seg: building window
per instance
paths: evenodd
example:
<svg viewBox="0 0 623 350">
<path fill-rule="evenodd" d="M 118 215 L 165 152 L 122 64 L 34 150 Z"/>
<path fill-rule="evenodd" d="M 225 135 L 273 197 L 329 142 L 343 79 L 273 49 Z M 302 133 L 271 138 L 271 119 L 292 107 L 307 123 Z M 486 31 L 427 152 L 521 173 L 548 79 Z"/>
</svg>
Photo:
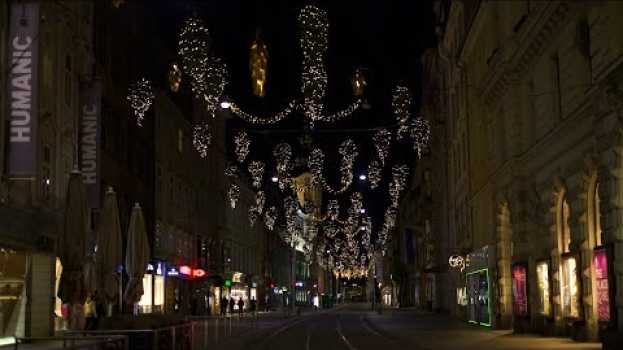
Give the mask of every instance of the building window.
<svg viewBox="0 0 623 350">
<path fill-rule="evenodd" d="M 569 256 L 562 259 L 562 265 L 561 291 L 562 307 L 562 312 L 565 317 L 579 317 L 579 305 L 578 301 L 579 295 L 579 291 L 577 273 L 577 263 L 575 257 Z"/>
</svg>

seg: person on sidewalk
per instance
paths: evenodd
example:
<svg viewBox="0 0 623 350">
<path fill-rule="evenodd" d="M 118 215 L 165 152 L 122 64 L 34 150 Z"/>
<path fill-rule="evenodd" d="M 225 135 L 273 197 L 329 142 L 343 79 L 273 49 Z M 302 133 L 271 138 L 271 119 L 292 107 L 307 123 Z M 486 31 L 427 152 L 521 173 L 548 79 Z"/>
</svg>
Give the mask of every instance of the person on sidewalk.
<svg viewBox="0 0 623 350">
<path fill-rule="evenodd" d="M 230 297 L 229 304 L 230 315 L 233 316 L 234 312 L 234 307 L 235 309 L 236 302 L 233 297 Z"/>
<path fill-rule="evenodd" d="M 239 316 L 241 317 L 243 316 L 244 308 L 244 302 L 242 298 L 243 297 L 240 297 L 238 303 L 238 308 Z"/>
<path fill-rule="evenodd" d="M 95 295 L 88 295 L 84 305 L 84 309 L 86 322 L 85 323 L 85 330 L 96 330 L 98 325 L 96 305 L 95 302 Z"/>
<path fill-rule="evenodd" d="M 252 297 L 250 304 L 250 310 L 253 316 L 255 317 L 256 315 L 257 302 L 255 298 L 256 297 Z"/>
<path fill-rule="evenodd" d="M 225 296 L 221 298 L 220 309 L 222 317 L 226 315 L 228 303 L 228 299 Z"/>
</svg>

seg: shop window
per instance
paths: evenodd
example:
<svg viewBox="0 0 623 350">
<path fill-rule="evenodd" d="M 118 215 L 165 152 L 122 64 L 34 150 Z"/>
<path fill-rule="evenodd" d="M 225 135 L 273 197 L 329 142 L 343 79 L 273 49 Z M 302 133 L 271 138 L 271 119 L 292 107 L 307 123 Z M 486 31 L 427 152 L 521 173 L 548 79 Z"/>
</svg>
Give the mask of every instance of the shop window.
<svg viewBox="0 0 623 350">
<path fill-rule="evenodd" d="M 152 290 L 153 292 L 152 283 L 152 274 L 145 274 L 142 281 L 143 285 L 143 294 L 140 299 L 138 304 L 140 313 L 152 313 L 152 305 L 153 297 Z"/>
<path fill-rule="evenodd" d="M 466 285 L 468 302 L 468 318 L 469 322 L 491 327 L 491 319 L 489 287 L 488 269 L 482 269 L 468 273 L 467 274 L 467 287 Z"/>
<path fill-rule="evenodd" d="M 593 260 L 593 264 L 595 280 L 595 288 L 598 320 L 601 322 L 609 322 L 610 320 L 609 283 L 608 285 L 608 266 L 606 249 L 601 248 L 594 251 Z"/>
<path fill-rule="evenodd" d="M 577 265 L 576 258 L 572 256 L 570 256 L 563 258 L 562 263 L 561 293 L 562 303 L 562 312 L 565 317 L 579 317 L 579 301 L 578 303 L 579 294 Z"/>
<path fill-rule="evenodd" d="M 551 311 L 550 296 L 549 269 L 548 262 L 544 261 L 537 264 L 536 268 L 537 274 L 538 303 L 537 307 L 540 314 L 547 316 L 549 316 Z"/>
<path fill-rule="evenodd" d="M 526 281 L 527 274 L 527 270 L 525 265 L 514 265 L 512 272 L 512 285 L 513 307 L 513 311 L 515 316 L 523 317 L 528 315 L 528 303 Z"/>
</svg>

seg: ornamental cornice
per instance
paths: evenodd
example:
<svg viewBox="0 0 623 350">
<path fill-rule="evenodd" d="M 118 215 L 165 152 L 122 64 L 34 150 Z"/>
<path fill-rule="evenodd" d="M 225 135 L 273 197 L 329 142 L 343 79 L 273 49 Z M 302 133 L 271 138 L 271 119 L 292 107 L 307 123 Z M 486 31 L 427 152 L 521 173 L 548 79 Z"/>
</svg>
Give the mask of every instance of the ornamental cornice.
<svg viewBox="0 0 623 350">
<path fill-rule="evenodd" d="M 528 29 L 521 34 L 515 41 L 511 41 L 498 54 L 505 57 L 492 61 L 496 63 L 493 72 L 485 81 L 483 85 L 482 96 L 486 105 L 490 106 L 505 95 L 512 83 L 525 74 L 531 67 L 534 60 L 539 56 L 558 33 L 560 28 L 568 18 L 571 12 L 570 5 L 565 2 L 556 1 L 552 2 L 529 22 L 524 24 Z M 509 58 L 505 62 L 504 58 Z"/>
</svg>

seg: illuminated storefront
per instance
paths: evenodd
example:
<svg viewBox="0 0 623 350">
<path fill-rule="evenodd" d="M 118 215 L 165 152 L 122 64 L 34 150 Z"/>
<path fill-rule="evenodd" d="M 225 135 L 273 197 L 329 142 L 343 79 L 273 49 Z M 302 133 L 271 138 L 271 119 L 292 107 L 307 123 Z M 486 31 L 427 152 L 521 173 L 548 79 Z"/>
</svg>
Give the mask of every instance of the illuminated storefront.
<svg viewBox="0 0 623 350">
<path fill-rule="evenodd" d="M 27 255 L 10 249 L 0 248 L 0 345 L 13 343 L 13 336 L 24 336 L 23 332 L 25 327 L 26 317 L 26 285 L 25 281 L 26 275 Z"/>
<path fill-rule="evenodd" d="M 528 305 L 527 284 L 526 286 L 527 278 L 527 267 L 523 264 L 518 264 L 513 267 L 512 272 L 512 285 L 513 307 L 513 312 L 516 317 L 524 317 L 528 315 Z"/>
<path fill-rule="evenodd" d="M 163 263 L 158 263 L 154 264 L 149 264 L 146 272 L 143 278 L 143 287 L 144 293 L 139 301 L 139 312 L 142 313 L 163 312 L 165 299 L 165 279 L 163 271 Z"/>
<path fill-rule="evenodd" d="M 597 305 L 597 317 L 599 322 L 606 323 L 611 321 L 610 313 L 610 302 L 608 274 L 608 267 L 607 252 L 605 248 L 596 248 L 593 257 L 594 280 Z"/>
<path fill-rule="evenodd" d="M 491 292 L 490 288 L 489 261 L 488 246 L 485 246 L 467 255 L 466 261 L 466 285 L 467 307 L 467 318 L 468 322 L 485 326 L 492 326 L 490 298 Z"/>
<path fill-rule="evenodd" d="M 551 316 L 550 286 L 549 277 L 549 265 L 547 261 L 542 261 L 536 264 L 537 289 L 537 293 L 538 297 L 537 302 L 537 312 L 544 316 Z"/>
<path fill-rule="evenodd" d="M 578 279 L 577 262 L 575 256 L 571 255 L 566 255 L 562 260 L 561 270 L 562 274 L 561 283 L 561 289 L 562 313 L 564 317 L 571 318 L 575 318 L 579 317 L 579 292 Z"/>
</svg>

